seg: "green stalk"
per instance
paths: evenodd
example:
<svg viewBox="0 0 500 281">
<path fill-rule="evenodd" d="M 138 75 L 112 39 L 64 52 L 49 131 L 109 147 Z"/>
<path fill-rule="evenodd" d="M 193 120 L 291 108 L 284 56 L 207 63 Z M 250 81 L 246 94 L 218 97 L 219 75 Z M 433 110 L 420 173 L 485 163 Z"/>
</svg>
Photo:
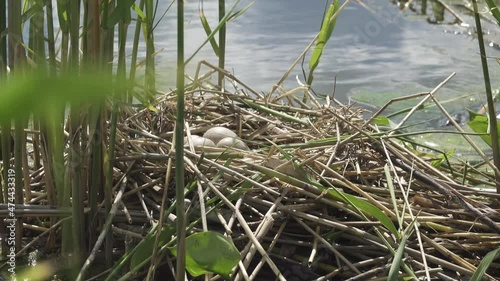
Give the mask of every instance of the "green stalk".
<svg viewBox="0 0 500 281">
<path fill-rule="evenodd" d="M 69 28 L 68 15 L 69 13 L 68 2 L 64 0 L 57 0 L 57 10 L 58 14 L 59 24 L 61 31 L 62 36 L 61 41 L 61 69 L 66 69 L 68 65 L 67 60 L 68 62 L 69 34 Z"/>
<path fill-rule="evenodd" d="M 184 56 L 184 1 L 178 1 L 177 18 L 177 77 L 176 81 L 177 91 L 177 113 L 175 129 L 175 168 L 176 196 L 176 208 L 177 248 L 176 280 L 180 281 L 184 280 L 186 251 L 185 247 L 186 239 L 186 227 L 184 201 L 185 198 L 184 193 L 184 89 L 184 73 L 185 69 Z"/>
<path fill-rule="evenodd" d="M 0 82 L 6 76 L 7 70 L 7 37 L 5 36 L 0 38 Z M 4 0 L 0 1 L 0 32 L 2 32 L 7 29 L 6 28 L 7 10 L 6 2 L 7 1 Z"/>
<path fill-rule="evenodd" d="M 45 71 L 45 49 L 44 26 L 44 16 L 43 9 L 34 15 L 31 19 L 29 24 L 30 30 L 29 45 L 33 52 L 31 56 L 38 67 L 38 69 Z M 40 4 L 36 3 L 32 3 L 32 7 Z"/>
<path fill-rule="evenodd" d="M 219 5 L 218 10 L 219 16 L 219 22 L 223 23 L 219 31 L 219 61 L 218 66 L 221 70 L 225 68 L 225 60 L 226 38 L 226 23 L 224 22 L 225 12 L 225 0 L 220 0 L 218 1 Z M 223 86 L 224 75 L 222 71 L 218 71 L 218 85 L 222 91 L 224 89 Z"/>
<path fill-rule="evenodd" d="M 139 41 L 141 30 L 141 28 L 143 21 L 142 17 L 139 15 L 137 15 L 136 24 L 134 35 L 131 61 L 130 66 L 129 81 L 132 86 L 135 81 L 136 69 L 138 50 Z M 140 10 L 144 10 L 145 0 L 140 0 L 139 7 Z"/>
<path fill-rule="evenodd" d="M 87 223 L 88 223 L 88 230 L 89 234 L 88 241 L 88 245 L 94 245 L 96 238 L 96 216 L 98 209 L 98 203 L 97 205 L 99 190 L 104 183 L 103 178 L 103 149 L 102 140 L 105 135 L 102 131 L 104 127 L 102 120 L 102 111 L 100 108 L 95 108 L 96 112 L 92 112 L 92 109 L 90 110 L 89 117 L 96 116 L 95 129 L 94 133 L 90 136 L 92 139 L 91 166 L 91 171 L 89 176 L 90 180 L 89 203 L 90 210 Z M 94 106 L 98 107 L 98 105 Z"/>
<path fill-rule="evenodd" d="M 112 202 L 112 194 L 111 196 L 113 181 L 113 162 L 116 137 L 117 108 L 113 98 L 111 117 L 111 122 L 108 133 L 109 133 L 108 149 L 104 157 L 105 173 L 104 200 L 104 204 L 106 213 L 111 212 Z M 102 25 L 100 47 L 100 55 L 101 61 L 100 66 L 103 73 L 110 74 L 112 69 L 109 63 L 112 59 L 112 50 L 110 51 L 110 44 L 112 44 L 113 33 L 114 27 L 109 27 L 109 19 L 111 12 L 111 3 L 105 0 L 102 4 Z M 110 267 L 112 264 L 113 241 L 112 232 L 107 231 L 105 238 L 105 260 L 106 266 Z"/>
<path fill-rule="evenodd" d="M 72 212 L 72 230 L 73 248 L 71 265 L 76 268 L 80 266 L 83 259 L 84 239 L 83 215 L 82 192 L 82 164 L 83 164 L 81 152 L 81 130 L 77 129 L 81 126 L 80 108 L 73 104 L 70 109 L 70 138 L 68 160 L 69 158 L 68 167 L 69 175 Z M 74 75 L 78 75 L 80 69 L 79 48 L 80 36 L 79 32 L 80 24 L 80 0 L 74 0 L 69 3 L 69 34 L 71 43 L 69 63 L 69 69 Z"/>
<path fill-rule="evenodd" d="M 101 29 L 100 50 L 100 61 L 101 59 L 100 65 L 102 70 L 104 70 L 105 74 L 111 74 L 112 68 L 111 61 L 112 63 L 113 53 L 114 27 L 109 27 L 109 19 L 114 1 L 101 1 L 102 17 Z"/>
<path fill-rule="evenodd" d="M 99 23 L 100 13 L 99 0 L 87 0 L 88 18 L 86 18 L 87 22 L 86 26 L 87 28 L 87 45 L 86 43 L 88 54 L 87 52 L 88 59 L 87 63 L 95 67 L 99 62 L 99 58 L 100 44 L 99 46 L 100 38 L 100 28 Z"/>
<path fill-rule="evenodd" d="M 54 22 L 52 10 L 52 1 L 47 1 L 46 6 L 47 28 L 48 53 L 49 66 L 49 70 L 50 76 L 54 76 L 56 72 L 56 58 L 55 45 L 54 30 L 54 26 L 53 22 Z"/>
<path fill-rule="evenodd" d="M 107 214 L 111 209 L 111 205 L 113 181 L 113 169 L 115 153 L 116 139 L 116 135 L 118 108 L 118 101 L 115 94 L 113 100 L 110 126 L 110 131 L 108 154 L 106 165 L 106 176 L 105 199 L 105 208 Z M 106 233 L 106 243 L 105 250 L 106 266 L 111 267 L 112 265 L 112 239 L 113 239 L 111 230 Z"/>
<path fill-rule="evenodd" d="M 71 265 L 75 267 L 75 269 L 80 266 L 83 256 L 82 256 L 84 247 L 83 232 L 84 231 L 83 224 L 82 184 L 81 183 L 82 176 L 81 172 L 82 166 L 82 159 L 80 141 L 81 143 L 81 134 L 79 129 L 80 125 L 80 113 L 78 108 L 72 106 L 71 110 L 70 125 L 70 139 L 68 159 L 68 167 L 71 192 L 72 220 L 71 218 L 72 226 L 72 231 L 73 247 Z"/>
<path fill-rule="evenodd" d="M 8 63 L 12 71 L 15 72 L 16 68 L 20 67 L 22 62 L 19 58 L 23 57 L 24 52 L 24 48 L 22 46 L 22 11 L 21 7 L 22 2 L 17 0 L 9 0 L 8 7 L 9 11 L 8 12 L 9 16 L 8 23 Z"/>
<path fill-rule="evenodd" d="M 154 13 L 154 9 L 153 0 L 146 0 L 146 32 L 145 36 L 146 42 L 146 68 L 145 85 L 146 93 L 150 102 L 154 100 L 154 96 L 156 91 L 154 56 L 155 50 L 154 44 L 153 27 Z"/>
<path fill-rule="evenodd" d="M 96 103 L 91 103 L 88 113 L 89 127 L 89 138 L 91 142 L 91 150 L 88 155 L 89 159 L 90 170 L 86 177 L 89 184 L 89 200 L 88 204 L 90 208 L 87 223 L 88 238 L 87 239 L 88 245 L 93 245 L 97 239 L 96 235 L 97 225 L 96 216 L 98 208 L 98 197 L 99 191 L 105 184 L 103 177 L 103 144 L 101 140 L 106 136 L 103 130 L 104 126 L 102 123 L 103 117 L 102 104 Z M 86 0 L 87 11 L 86 24 L 86 41 L 87 59 L 83 61 L 87 64 L 89 70 L 94 70 L 99 69 L 100 45 L 100 13 L 99 0 Z"/>
<path fill-rule="evenodd" d="M 47 197 L 47 203 L 51 205 L 59 205 L 60 207 L 61 200 L 57 200 L 56 193 L 57 188 L 63 188 L 64 179 L 63 178 L 64 174 L 60 170 L 61 165 L 63 165 L 63 155 L 62 146 L 58 148 L 54 146 L 56 137 L 55 132 L 58 132 L 62 133 L 62 128 L 58 131 L 56 124 L 51 120 L 40 120 L 40 128 L 42 156 L 45 154 L 44 162 L 45 171 L 46 169 L 45 179 L 47 183 L 46 187 Z M 56 76 L 56 59 L 54 31 L 54 22 L 52 1 L 46 1 L 45 6 L 46 15 L 48 60 L 48 75 L 52 77 Z M 47 244 L 49 247 L 48 251 L 51 251 L 50 247 L 56 244 L 56 231 L 52 231 L 49 235 Z M 49 225 L 52 226 L 57 223 L 57 218 L 51 217 L 49 220 Z M 60 115 L 64 118 L 64 114 Z"/>
<path fill-rule="evenodd" d="M 484 81 L 488 107 L 488 115 L 490 134 L 492 145 L 494 165 L 498 168 L 500 168 L 500 156 L 498 136 L 497 125 L 496 113 L 495 106 L 492 93 L 489 72 L 487 62 L 483 36 L 480 18 L 478 11 L 477 4 L 477 0 L 472 0 L 478 38 L 483 74 Z M 497 193 L 500 193 L 500 173 L 495 172 L 496 185 Z"/>
<path fill-rule="evenodd" d="M 76 71 L 79 65 L 79 43 L 80 11 L 80 0 L 74 0 L 70 2 L 69 11 L 70 19 L 69 23 L 70 27 L 70 38 L 71 42 L 70 57 L 70 67 L 72 71 Z"/>
</svg>

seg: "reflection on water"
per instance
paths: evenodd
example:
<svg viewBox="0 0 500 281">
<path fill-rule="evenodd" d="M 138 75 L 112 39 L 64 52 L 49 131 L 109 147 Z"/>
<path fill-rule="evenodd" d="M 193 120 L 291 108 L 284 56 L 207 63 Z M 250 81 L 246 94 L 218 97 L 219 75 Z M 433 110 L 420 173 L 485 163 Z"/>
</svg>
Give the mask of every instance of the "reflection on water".
<svg viewBox="0 0 500 281">
<path fill-rule="evenodd" d="M 346 102 L 349 97 L 356 97 L 359 92 L 370 91 L 375 100 L 379 94 L 396 92 L 401 95 L 431 90 L 452 72 L 457 72 L 456 77 L 438 95 L 444 99 L 468 93 L 478 93 L 477 98 L 482 99 L 482 77 L 477 42 L 473 36 L 467 36 L 467 28 L 456 25 L 443 25 L 429 24 L 427 20 L 453 22 L 453 17 L 432 1 L 428 4 L 413 0 L 414 6 L 402 10 L 388 1 L 365 0 L 363 5 L 353 1 L 340 15 L 334 32 L 315 75 L 315 91 L 323 93 L 331 93 L 335 74 L 337 78 L 336 97 Z M 231 22 L 228 29 L 227 68 L 258 91 L 269 91 L 318 31 L 325 1 L 281 0 L 268 1 L 258 1 L 242 16 Z M 164 69 L 168 73 L 173 73 L 175 58 L 175 11 L 171 10 L 158 28 L 156 32 L 157 49 L 166 48 L 159 57 L 159 69 Z M 198 4 L 195 0 L 186 3 L 187 15 L 187 54 L 191 53 L 203 42 L 205 35 L 197 15 Z M 188 68 L 190 73 L 194 73 L 196 61 L 203 59 L 215 62 L 215 56 L 207 45 Z M 204 1 L 205 12 L 214 27 L 217 14 L 217 1 Z M 296 86 L 294 75 L 303 76 L 300 67 L 291 74 L 287 87 Z M 499 76 L 498 66 L 491 60 L 491 77 Z M 162 83 L 173 85 L 174 77 L 167 74 Z M 499 51 L 488 47 L 488 56 L 500 56 Z M 160 10 L 166 9 L 167 2 L 162 0 Z M 453 30 L 461 31 L 465 35 L 455 35 Z M 242 0 L 240 6 L 247 5 L 250 1 Z"/>
</svg>

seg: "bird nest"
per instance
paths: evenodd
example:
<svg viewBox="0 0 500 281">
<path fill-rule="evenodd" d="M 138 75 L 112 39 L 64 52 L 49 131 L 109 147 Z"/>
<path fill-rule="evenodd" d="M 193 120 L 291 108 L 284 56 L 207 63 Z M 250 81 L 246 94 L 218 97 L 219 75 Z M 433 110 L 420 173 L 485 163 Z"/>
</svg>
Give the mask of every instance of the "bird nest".
<svg viewBox="0 0 500 281">
<path fill-rule="evenodd" d="M 215 231 L 229 237 L 241 253 L 241 261 L 232 273 L 232 280 L 386 280 L 391 268 L 401 277 L 429 277 L 433 280 L 457 280 L 473 274 L 486 254 L 500 245 L 497 193 L 462 183 L 462 178 L 454 179 L 452 165 L 445 159 L 436 165 L 436 157 L 423 157 L 404 141 L 362 118 L 362 109 L 341 104 L 332 99 L 317 102 L 312 95 L 304 102 L 296 97 L 297 92 L 308 94 L 308 88 L 301 86 L 291 92 L 279 91 L 272 95 L 261 95 L 226 72 L 226 85 L 233 85 L 232 90 L 219 91 L 210 80 L 210 75 L 197 78 L 186 88 L 185 111 L 186 145 L 184 151 L 184 167 L 174 167 L 174 145 L 176 92 L 167 93 L 155 104 L 145 109 L 122 108 L 123 115 L 118 127 L 115 170 L 116 182 L 126 176 L 128 180 L 127 188 L 122 198 L 125 207 L 115 219 L 115 234 L 125 237 L 142 237 L 155 225 L 161 209 L 168 213 L 165 225 L 176 219 L 172 213 L 175 196 L 174 170 L 185 169 L 188 235 L 202 231 Z M 213 147 L 192 145 L 193 135 L 200 136 L 213 126 L 231 129 L 248 148 L 243 150 L 232 147 Z M 488 272 L 490 279 L 500 275 L 499 265 L 492 264 Z M 165 255 L 166 267 L 172 267 L 176 257 Z M 151 227 L 135 229 L 130 225 L 146 225 Z"/>
</svg>

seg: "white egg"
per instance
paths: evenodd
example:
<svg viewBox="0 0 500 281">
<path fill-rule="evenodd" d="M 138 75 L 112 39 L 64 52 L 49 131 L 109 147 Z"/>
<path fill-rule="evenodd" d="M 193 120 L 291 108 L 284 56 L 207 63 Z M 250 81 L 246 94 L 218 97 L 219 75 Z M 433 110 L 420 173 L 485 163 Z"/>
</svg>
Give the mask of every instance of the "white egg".
<svg viewBox="0 0 500 281">
<path fill-rule="evenodd" d="M 211 140 L 216 144 L 221 140 L 224 138 L 228 137 L 237 138 L 237 135 L 232 131 L 231 130 L 224 127 L 213 127 L 206 131 L 203 136 L 204 137 Z"/>
<path fill-rule="evenodd" d="M 211 140 L 197 135 L 191 135 L 191 141 L 193 145 L 195 148 L 206 147 L 216 147 L 215 143 Z M 184 138 L 185 147 L 188 147 L 187 137 Z"/>
<path fill-rule="evenodd" d="M 217 147 L 222 148 L 234 148 L 244 150 L 249 150 L 248 146 L 241 140 L 236 138 L 231 137 L 227 137 L 222 139 L 217 143 Z"/>
</svg>

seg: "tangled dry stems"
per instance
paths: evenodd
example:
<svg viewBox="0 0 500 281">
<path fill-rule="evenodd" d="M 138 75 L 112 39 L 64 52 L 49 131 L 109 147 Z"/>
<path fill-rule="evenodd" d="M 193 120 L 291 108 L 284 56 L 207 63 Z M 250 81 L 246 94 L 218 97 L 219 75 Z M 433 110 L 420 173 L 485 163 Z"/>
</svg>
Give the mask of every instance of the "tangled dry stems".
<svg viewBox="0 0 500 281">
<path fill-rule="evenodd" d="M 365 280 L 369 278 L 384 280 L 403 236 L 407 235 L 402 275 L 409 275 L 408 269 L 421 278 L 427 274 L 436 280 L 449 280 L 471 275 L 485 254 L 500 245 L 498 226 L 498 195 L 491 191 L 480 191 L 453 178 L 448 170 L 430 165 L 432 160 L 419 157 L 401 141 L 379 131 L 377 126 L 364 122 L 361 109 L 336 103 L 321 104 L 313 99 L 307 106 L 294 98 L 294 94 L 284 92 L 271 96 L 255 95 L 255 91 L 233 80 L 234 91 L 219 91 L 210 81 L 209 75 L 192 82 L 186 101 L 186 125 L 190 134 L 200 135 L 210 127 L 221 126 L 231 129 L 249 146 L 249 151 L 211 148 L 197 149 L 186 147 L 186 182 L 190 183 L 188 218 L 196 222 L 190 232 L 205 230 L 219 231 L 230 237 L 241 251 L 242 262 L 234 274 L 234 280 L 273 280 L 277 276 L 283 280 Z M 157 112 L 146 109 L 136 112 L 126 107 L 119 131 L 119 143 L 115 168 L 117 179 L 126 172 L 129 179 L 129 190 L 124 197 L 126 207 L 130 210 L 159 213 L 169 155 L 173 155 L 172 143 L 175 120 L 175 91 L 167 94 L 155 105 Z M 392 231 L 372 213 L 363 210 L 334 194 L 338 191 L 354 197 L 381 211 L 392 220 L 397 232 Z M 171 178 L 165 186 L 169 198 L 174 198 L 174 183 Z M 307 88 L 299 87 L 295 91 L 307 92 Z M 140 193 L 139 199 L 127 196 Z M 500 270 L 493 265 L 493 275 Z"/>
</svg>

